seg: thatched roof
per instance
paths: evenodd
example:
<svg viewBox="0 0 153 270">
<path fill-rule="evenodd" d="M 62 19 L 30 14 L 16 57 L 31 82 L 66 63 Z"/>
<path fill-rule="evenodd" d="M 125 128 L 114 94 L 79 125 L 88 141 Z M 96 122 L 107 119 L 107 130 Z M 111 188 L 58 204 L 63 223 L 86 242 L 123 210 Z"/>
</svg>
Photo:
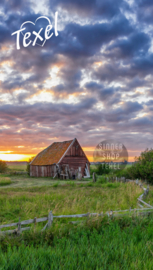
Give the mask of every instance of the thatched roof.
<svg viewBox="0 0 153 270">
<path fill-rule="evenodd" d="M 41 152 L 35 157 L 31 163 L 31 165 L 51 165 L 57 163 L 58 163 L 70 146 L 72 144 L 73 140 L 69 140 L 71 141 L 57 142 L 55 142 Z"/>
</svg>

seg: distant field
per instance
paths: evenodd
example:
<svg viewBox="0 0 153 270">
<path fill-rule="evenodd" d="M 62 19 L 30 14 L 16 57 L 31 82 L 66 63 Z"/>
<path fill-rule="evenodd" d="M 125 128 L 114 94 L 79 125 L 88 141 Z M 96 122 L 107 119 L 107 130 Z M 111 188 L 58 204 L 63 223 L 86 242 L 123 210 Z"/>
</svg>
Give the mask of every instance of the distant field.
<svg viewBox="0 0 153 270">
<path fill-rule="evenodd" d="M 7 165 L 9 170 L 14 171 L 26 171 L 26 167 L 28 166 L 24 165 L 14 165 L 10 164 L 8 165 Z"/>
</svg>

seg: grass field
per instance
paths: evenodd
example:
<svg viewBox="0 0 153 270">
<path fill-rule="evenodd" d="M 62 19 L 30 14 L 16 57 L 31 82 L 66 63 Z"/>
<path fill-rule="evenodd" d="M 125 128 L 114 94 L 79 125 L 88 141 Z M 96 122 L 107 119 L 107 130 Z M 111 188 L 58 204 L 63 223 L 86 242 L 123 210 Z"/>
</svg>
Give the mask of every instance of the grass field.
<svg viewBox="0 0 153 270">
<path fill-rule="evenodd" d="M 71 183 L 76 183 L 80 184 L 83 183 L 87 183 L 92 180 L 90 179 L 82 179 L 82 181 L 75 181 L 75 182 L 70 180 L 66 180 L 52 179 L 48 177 L 40 177 L 42 178 L 32 177 L 34 178 L 27 176 L 29 175 L 13 175 L 1 174 L 0 177 L 0 181 L 1 183 L 1 179 L 8 178 L 11 180 L 10 185 L 9 187 L 7 183 L 5 187 L 3 184 L 3 188 L 9 188 L 7 187 L 16 188 L 24 188 L 33 187 L 50 186 L 65 185 L 65 184 L 70 182 Z M 0 184 L 0 189 L 2 188 Z"/>
<path fill-rule="evenodd" d="M 85 270 L 93 269 L 114 270 L 136 270 L 153 270 L 153 227 L 152 225 L 153 219 L 150 218 L 141 220 L 136 219 L 126 219 L 110 220 L 90 221 L 83 226 L 79 225 L 70 225 L 65 227 L 65 230 L 57 230 L 57 226 L 53 225 L 53 228 L 43 233 L 33 232 L 25 234 L 17 238 L 12 239 L 8 237 L 1 239 L 0 258 L 0 269 L 17 270 L 19 269 L 24 270 L 50 269 L 57 270 L 78 269 Z"/>
<path fill-rule="evenodd" d="M 27 166 L 25 165 L 13 165 L 9 164 L 8 167 L 9 171 L 26 171 Z"/>
<path fill-rule="evenodd" d="M 10 178 L 11 177 L 5 177 L 1 176 L 0 179 L 0 186 L 6 186 L 11 184 L 12 182 Z"/>
<path fill-rule="evenodd" d="M 110 269 L 149 270 L 153 269 L 153 262 L 152 258 L 153 254 L 153 235 L 152 218 L 144 219 L 130 218 L 132 219 L 120 218 L 111 220 L 107 218 L 93 217 L 95 218 L 83 218 L 84 222 L 76 224 L 70 224 L 69 221 L 74 219 L 54 219 L 52 227 L 44 232 L 40 232 L 46 223 L 38 223 L 35 228 L 32 223 L 30 231 L 26 232 L 19 236 L 0 236 L 0 269 L 16 270 L 21 269 L 25 270 L 46 269 L 59 269 L 63 270 L 72 269 L 96 269 Z M 0 175 L 0 180 L 9 178 L 12 184 L 0 187 L 0 224 L 7 224 L 21 220 L 32 219 L 35 217 L 46 217 L 51 209 L 54 215 L 92 213 L 99 213 L 111 210 L 128 209 L 137 207 L 137 199 L 143 192 L 141 188 L 133 183 L 100 183 L 100 181 L 93 183 L 91 179 L 87 181 L 66 181 L 52 180 L 49 178 L 31 178 L 25 175 L 8 175 Z M 150 201 L 153 197 L 152 186 L 150 189 Z"/>
<path fill-rule="evenodd" d="M 134 184 L 112 183 L 104 184 L 90 183 L 78 185 L 70 182 L 65 185 L 47 186 L 40 187 L 18 188 L 14 188 L 0 189 L 0 204 L 1 208 L 0 215 L 0 223 L 4 224 L 5 223 L 17 222 L 19 217 L 23 220 L 32 218 L 37 217 L 42 217 L 47 216 L 49 211 L 52 210 L 54 215 L 71 214 L 81 214 L 89 212 L 92 213 L 99 213 L 103 211 L 105 212 L 110 210 L 127 209 L 131 208 L 136 207 L 137 203 L 137 199 L 140 194 L 142 194 L 142 189 Z"/>
</svg>

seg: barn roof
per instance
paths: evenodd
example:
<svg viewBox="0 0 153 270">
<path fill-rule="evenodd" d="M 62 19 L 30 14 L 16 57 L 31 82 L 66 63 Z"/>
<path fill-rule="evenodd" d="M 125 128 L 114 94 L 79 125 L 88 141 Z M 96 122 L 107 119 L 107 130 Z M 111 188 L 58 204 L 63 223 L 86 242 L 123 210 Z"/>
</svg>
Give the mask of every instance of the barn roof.
<svg viewBox="0 0 153 270">
<path fill-rule="evenodd" d="M 30 164 L 33 165 L 51 165 L 55 163 L 58 163 L 70 146 L 71 144 L 75 139 L 73 140 L 61 142 L 55 142 L 38 154 L 33 160 Z"/>
</svg>

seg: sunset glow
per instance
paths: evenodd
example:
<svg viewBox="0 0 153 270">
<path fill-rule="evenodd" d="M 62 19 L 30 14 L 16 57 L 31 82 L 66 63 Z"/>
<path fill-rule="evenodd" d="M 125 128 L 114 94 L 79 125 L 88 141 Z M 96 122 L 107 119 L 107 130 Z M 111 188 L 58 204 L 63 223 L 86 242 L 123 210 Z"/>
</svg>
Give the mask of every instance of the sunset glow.
<svg viewBox="0 0 153 270">
<path fill-rule="evenodd" d="M 0 154 L 0 160 L 7 161 L 28 161 L 30 157 L 31 159 L 32 155 L 26 155 L 22 154 L 24 155 L 20 154 Z"/>
<path fill-rule="evenodd" d="M 47 148 L 48 145 L 40 148 L 34 148 L 34 149 L 31 154 L 23 152 L 22 151 L 23 148 L 26 148 L 23 146 L 18 146 L 19 149 L 21 149 L 19 153 L 12 153 L 15 152 L 10 150 L 8 151 L 0 151 L 0 160 L 9 161 L 28 161 L 31 157 L 35 156 L 40 152 L 46 148 Z M 90 162 L 93 162 L 93 153 L 95 149 L 95 147 L 83 147 L 83 149 Z M 135 157 L 136 155 L 137 157 L 140 153 L 137 151 L 132 151 L 131 149 L 130 153 L 132 154 L 128 159 L 129 162 L 133 162 Z"/>
</svg>

